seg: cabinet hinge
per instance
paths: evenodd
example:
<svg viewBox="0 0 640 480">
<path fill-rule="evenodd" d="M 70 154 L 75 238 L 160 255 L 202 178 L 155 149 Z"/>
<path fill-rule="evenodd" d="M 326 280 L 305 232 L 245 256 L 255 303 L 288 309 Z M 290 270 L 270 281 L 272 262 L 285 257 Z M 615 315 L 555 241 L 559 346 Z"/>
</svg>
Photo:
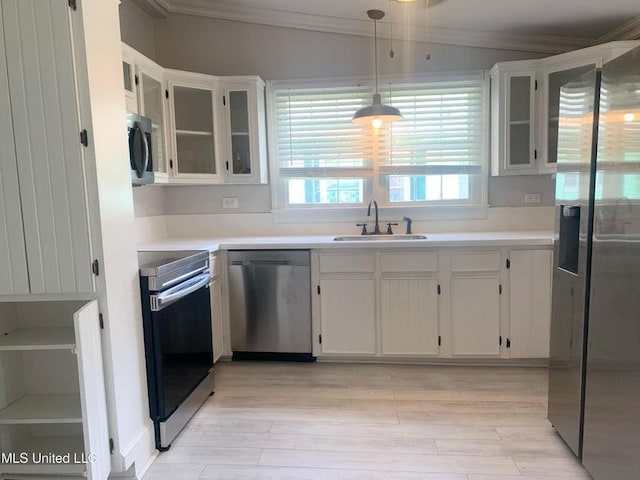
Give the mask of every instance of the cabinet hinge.
<svg viewBox="0 0 640 480">
<path fill-rule="evenodd" d="M 115 449 L 114 445 L 114 441 L 111 437 L 109 440 L 109 446 L 110 454 L 113 454 Z"/>
<path fill-rule="evenodd" d="M 437 294 L 440 295 L 441 295 L 441 285 L 438 284 L 437 289 Z"/>
<path fill-rule="evenodd" d="M 73 11 L 77 10 L 77 0 L 68 0 L 68 5 Z"/>
<path fill-rule="evenodd" d="M 226 96 L 223 95 L 223 105 L 226 106 Z"/>
<path fill-rule="evenodd" d="M 169 92 L 167 88 L 165 91 L 165 95 L 166 99 L 169 99 Z"/>
<path fill-rule="evenodd" d="M 322 344 L 322 337 L 321 333 L 318 337 L 319 343 L 320 344 Z"/>
<path fill-rule="evenodd" d="M 507 338 L 506 343 L 506 348 L 510 348 L 511 346 L 511 342 L 509 338 Z"/>
<path fill-rule="evenodd" d="M 134 81 L 135 85 L 138 85 L 139 83 L 139 77 L 136 73 L 134 76 Z"/>
<path fill-rule="evenodd" d="M 438 336 L 438 346 L 441 346 L 441 336 Z"/>
<path fill-rule="evenodd" d="M 83 129 L 80 133 L 80 142 L 83 146 L 88 147 L 88 133 L 86 129 Z"/>
<path fill-rule="evenodd" d="M 502 286 L 500 283 L 499 288 L 499 294 L 502 294 Z"/>
<path fill-rule="evenodd" d="M 502 346 L 502 336 L 499 336 L 499 346 Z"/>
<path fill-rule="evenodd" d="M 506 268 L 509 269 L 510 269 L 511 265 L 510 259 L 506 259 Z"/>
<path fill-rule="evenodd" d="M 104 321 L 103 314 L 101 313 L 99 313 L 99 325 L 101 330 L 104 330 Z"/>
<path fill-rule="evenodd" d="M 320 295 L 321 293 L 321 289 L 320 285 L 317 285 L 317 294 Z"/>
<path fill-rule="evenodd" d="M 95 276 L 99 276 L 100 272 L 99 266 L 99 262 L 96 258 L 92 263 L 91 267 L 92 269 L 92 271 Z"/>
</svg>

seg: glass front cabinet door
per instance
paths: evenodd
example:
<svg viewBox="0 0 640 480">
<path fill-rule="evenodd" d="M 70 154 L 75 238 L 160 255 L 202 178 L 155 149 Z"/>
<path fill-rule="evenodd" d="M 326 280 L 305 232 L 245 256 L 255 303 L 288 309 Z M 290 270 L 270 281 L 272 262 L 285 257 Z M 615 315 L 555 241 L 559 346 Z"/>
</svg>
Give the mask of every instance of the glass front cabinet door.
<svg viewBox="0 0 640 480">
<path fill-rule="evenodd" d="M 265 83 L 257 76 L 245 76 L 243 77 L 226 77 L 222 79 L 225 135 L 223 161 L 221 165 L 224 169 L 225 183 L 267 183 L 267 171 L 265 93 Z"/>
<path fill-rule="evenodd" d="M 491 118 L 492 136 L 491 141 L 492 175 L 518 175 L 536 173 L 538 152 L 536 141 L 536 92 L 538 83 L 535 66 L 525 62 L 511 62 L 507 64 L 498 64 L 491 70 Z"/>
<path fill-rule="evenodd" d="M 217 78 L 206 75 L 174 71 L 167 71 L 171 125 L 171 130 L 173 134 L 172 151 L 169 162 L 171 182 L 178 183 L 221 183 L 223 179 L 220 174 L 218 166 L 217 131 L 218 127 L 215 114 L 215 102 L 218 96 Z"/>
<path fill-rule="evenodd" d="M 152 147 L 154 175 L 154 183 L 165 183 L 168 181 L 167 150 L 167 133 L 166 128 L 167 108 L 167 90 L 163 80 L 163 71 L 160 67 L 156 68 L 152 66 L 144 66 L 140 65 L 138 68 L 140 108 L 140 114 L 151 119 L 152 127 Z"/>
<path fill-rule="evenodd" d="M 540 171 L 542 173 L 552 173 L 556 172 L 558 142 L 560 99 L 561 87 L 569 82 L 577 79 L 588 72 L 596 68 L 598 62 L 594 61 L 589 61 L 580 65 L 553 67 L 544 70 L 543 107 L 543 113 L 544 125 L 541 125 L 541 146 L 542 144 Z"/>
</svg>

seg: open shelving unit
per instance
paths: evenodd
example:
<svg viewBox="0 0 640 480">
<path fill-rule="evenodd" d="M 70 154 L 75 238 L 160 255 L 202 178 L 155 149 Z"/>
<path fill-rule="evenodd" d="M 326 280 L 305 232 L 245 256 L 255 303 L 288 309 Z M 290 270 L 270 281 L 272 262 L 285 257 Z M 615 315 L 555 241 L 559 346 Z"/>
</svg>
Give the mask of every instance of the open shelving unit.
<svg viewBox="0 0 640 480">
<path fill-rule="evenodd" d="M 46 475 L 50 476 L 100 478 L 92 474 L 93 464 L 85 463 L 88 453 L 100 454 L 102 461 L 109 462 L 105 399 L 101 358 L 97 301 L 49 301 L 45 302 L 28 302 L 0 303 L 0 452 L 14 454 L 17 461 L 0 463 L 0 478 L 12 478 L 11 475 Z M 95 425 L 90 425 L 88 420 L 96 415 L 104 420 L 101 444 L 94 437 Z M 52 463 L 46 460 L 51 454 L 65 457 L 64 463 Z"/>
</svg>

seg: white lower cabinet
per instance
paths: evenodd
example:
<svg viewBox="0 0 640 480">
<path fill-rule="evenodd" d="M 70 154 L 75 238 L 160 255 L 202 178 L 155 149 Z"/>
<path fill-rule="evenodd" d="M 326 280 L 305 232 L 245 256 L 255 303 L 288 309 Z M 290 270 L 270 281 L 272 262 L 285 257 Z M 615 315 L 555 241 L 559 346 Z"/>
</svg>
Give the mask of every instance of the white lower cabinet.
<svg viewBox="0 0 640 480">
<path fill-rule="evenodd" d="M 392 277 L 380 279 L 380 312 L 381 334 L 381 353 L 392 355 L 438 355 L 439 351 L 438 324 L 438 282 L 436 278 L 430 277 L 418 277 L 412 278 Z"/>
<path fill-rule="evenodd" d="M 225 305 L 223 295 L 223 284 L 221 264 L 221 258 L 217 255 L 211 255 L 210 260 L 210 264 L 212 279 L 210 283 L 210 290 L 212 329 L 213 342 L 214 362 L 217 362 L 224 353 L 225 347 L 224 335 Z"/>
<path fill-rule="evenodd" d="M 381 249 L 377 251 L 351 249 L 314 252 L 314 273 L 318 290 L 314 305 L 314 351 L 319 357 L 346 356 L 378 358 L 407 357 L 534 359 L 548 358 L 551 290 L 551 250 L 543 248 L 531 249 L 498 248 L 407 250 Z"/>
<path fill-rule="evenodd" d="M 552 254 L 551 250 L 518 250 L 510 252 L 509 289 L 509 316 L 510 322 L 509 345 L 511 358 L 549 358 L 549 347 L 551 303 Z"/>
<path fill-rule="evenodd" d="M 100 325 L 97 302 L 33 302 L 0 304 L 0 423 L 0 450 L 5 456 L 0 464 L 0 478 L 11 478 L 15 475 L 45 475 L 63 478 L 84 477 L 94 480 L 106 480 L 111 469 L 100 334 Z M 62 463 L 40 463 L 52 454 L 65 456 Z"/>
<path fill-rule="evenodd" d="M 375 278 L 367 278 L 345 275 L 346 276 L 322 278 L 320 282 L 320 309 L 321 341 L 320 346 L 323 354 L 349 354 L 372 355 L 376 353 L 376 323 L 375 300 Z"/>
<path fill-rule="evenodd" d="M 498 274 L 467 274 L 459 276 L 454 274 L 451 279 L 451 342 L 453 355 L 484 356 L 500 356 L 500 278 Z"/>
</svg>

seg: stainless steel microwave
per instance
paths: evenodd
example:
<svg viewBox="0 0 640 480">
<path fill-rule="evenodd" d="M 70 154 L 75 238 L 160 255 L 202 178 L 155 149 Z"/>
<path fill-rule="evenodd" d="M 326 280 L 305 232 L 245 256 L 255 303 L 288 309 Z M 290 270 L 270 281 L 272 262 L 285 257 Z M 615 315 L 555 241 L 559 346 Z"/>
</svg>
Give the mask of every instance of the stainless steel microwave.
<svg viewBox="0 0 640 480">
<path fill-rule="evenodd" d="M 154 183 L 152 128 L 152 124 L 151 119 L 132 113 L 127 113 L 127 130 L 131 176 L 132 185 L 139 185 Z"/>
</svg>

